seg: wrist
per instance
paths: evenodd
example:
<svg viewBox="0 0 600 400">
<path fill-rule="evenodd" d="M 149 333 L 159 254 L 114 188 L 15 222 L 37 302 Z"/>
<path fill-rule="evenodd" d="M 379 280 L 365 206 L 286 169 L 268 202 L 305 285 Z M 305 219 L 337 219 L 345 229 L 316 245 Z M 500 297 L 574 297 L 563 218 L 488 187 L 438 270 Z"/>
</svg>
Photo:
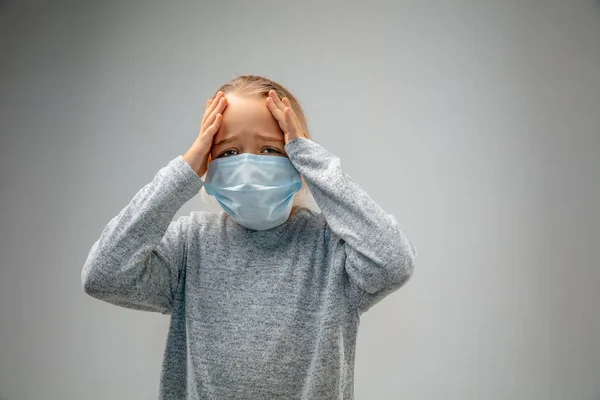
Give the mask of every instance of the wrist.
<svg viewBox="0 0 600 400">
<path fill-rule="evenodd" d="M 203 150 L 203 146 L 200 146 L 196 141 L 183 156 L 183 158 L 190 166 L 194 170 L 199 177 L 203 176 L 206 172 L 206 164 L 208 157 L 207 151 Z"/>
</svg>

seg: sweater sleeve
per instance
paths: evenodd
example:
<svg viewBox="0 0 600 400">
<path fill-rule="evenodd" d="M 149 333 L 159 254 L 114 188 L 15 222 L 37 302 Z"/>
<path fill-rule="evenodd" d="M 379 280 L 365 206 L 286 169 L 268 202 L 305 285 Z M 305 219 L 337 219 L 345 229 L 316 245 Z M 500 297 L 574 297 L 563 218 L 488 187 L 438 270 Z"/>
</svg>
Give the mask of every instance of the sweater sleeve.
<svg viewBox="0 0 600 400">
<path fill-rule="evenodd" d="M 315 142 L 305 138 L 298 138 L 286 143 L 286 151 L 292 163 L 303 177 L 323 215 L 329 230 L 342 241 L 346 256 L 345 267 L 350 287 L 348 293 L 359 314 L 366 311 L 385 297 L 400 288 L 412 275 L 415 263 L 416 249 L 401 231 L 394 216 L 388 214 L 377 205 L 362 188 L 341 170 L 340 160 Z"/>
<path fill-rule="evenodd" d="M 185 263 L 186 251 L 186 234 L 188 227 L 189 217 L 181 217 L 174 221 L 173 219 L 178 210 L 199 191 L 204 183 L 180 154 L 159 170 L 151 182 L 138 191 L 126 207 L 106 225 L 99 238 L 92 246 L 82 270 L 81 279 L 84 291 L 91 296 L 116 305 L 139 310 L 159 312 L 166 314 L 170 313 L 173 300 L 173 294 L 180 280 L 180 275 Z"/>
</svg>

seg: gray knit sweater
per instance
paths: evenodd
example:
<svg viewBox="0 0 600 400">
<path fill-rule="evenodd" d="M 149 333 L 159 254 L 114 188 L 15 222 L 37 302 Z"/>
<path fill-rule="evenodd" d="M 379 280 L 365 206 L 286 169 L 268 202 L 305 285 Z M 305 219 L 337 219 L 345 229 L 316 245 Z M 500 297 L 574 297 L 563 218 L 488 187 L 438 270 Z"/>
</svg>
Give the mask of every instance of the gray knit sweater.
<svg viewBox="0 0 600 400">
<path fill-rule="evenodd" d="M 204 182 L 179 155 L 157 172 L 153 180 L 139 191 L 122 211 L 108 223 L 90 251 L 82 271 L 82 284 L 87 294 L 118 306 L 170 314 L 170 324 L 162 368 L 159 399 L 270 399 L 352 400 L 355 348 L 360 315 L 404 284 L 414 270 L 415 248 L 401 232 L 394 217 L 383 211 L 340 167 L 340 160 L 313 141 L 299 137 L 285 146 L 290 160 L 305 180 L 321 212 L 301 208 L 282 225 L 266 231 L 255 231 L 240 226 L 227 213 L 197 212 L 174 220 L 175 215 L 182 206 L 199 192 Z"/>
</svg>

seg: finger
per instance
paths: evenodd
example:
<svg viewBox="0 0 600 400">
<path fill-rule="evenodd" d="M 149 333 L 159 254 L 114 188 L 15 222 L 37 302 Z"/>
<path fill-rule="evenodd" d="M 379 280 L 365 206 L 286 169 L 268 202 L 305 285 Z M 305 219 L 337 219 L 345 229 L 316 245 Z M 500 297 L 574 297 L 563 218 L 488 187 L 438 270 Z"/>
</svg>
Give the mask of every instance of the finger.
<svg viewBox="0 0 600 400">
<path fill-rule="evenodd" d="M 278 121 L 280 120 L 284 120 L 284 118 L 283 111 L 275 104 L 275 100 L 271 97 L 268 97 L 266 100 L 267 105 L 269 109 L 274 116 Z"/>
<path fill-rule="evenodd" d="M 210 143 L 212 140 L 214 136 L 219 129 L 222 123 L 223 118 L 221 113 L 217 113 L 214 119 L 214 122 L 206 127 L 202 134 L 202 139 L 204 139 L 206 143 Z"/>
<path fill-rule="evenodd" d="M 205 111 L 205 115 L 210 115 L 213 111 L 218 105 L 221 98 L 224 97 L 224 93 L 220 91 L 215 95 L 214 99 L 209 99 L 210 105 L 209 103 Z"/>
<path fill-rule="evenodd" d="M 277 94 L 275 90 L 271 90 L 269 93 L 270 96 L 273 100 L 278 108 L 283 111 L 283 110 L 285 107 L 285 106 Z"/>
<path fill-rule="evenodd" d="M 208 110 L 212 102 L 212 99 L 208 99 L 205 107 L 205 111 L 202 119 L 201 126 L 203 126 L 208 115 L 209 115 Z"/>
<path fill-rule="evenodd" d="M 266 101 L 268 107 L 272 114 L 279 124 L 281 130 L 285 133 L 287 130 L 286 124 L 285 117 L 282 110 L 281 110 L 275 105 L 274 101 L 270 96 Z"/>
<path fill-rule="evenodd" d="M 213 124 L 217 115 L 218 114 L 223 112 L 227 105 L 227 100 L 225 97 L 221 97 L 216 106 L 208 117 L 207 117 L 202 126 L 203 129 L 207 129 L 209 126 Z"/>
<path fill-rule="evenodd" d="M 285 121 L 286 119 L 286 124 L 288 128 L 288 133 L 292 135 L 296 135 L 296 126 L 293 121 L 294 117 L 291 107 L 286 107 L 284 111 Z"/>
<path fill-rule="evenodd" d="M 282 99 L 282 101 L 289 109 L 289 118 L 287 121 L 287 123 L 292 125 L 295 131 L 297 131 L 301 124 L 297 116 L 294 111 L 288 98 L 287 97 Z M 303 132 L 303 130 L 301 136 L 305 136 Z M 301 132 L 296 132 L 299 133 Z"/>
<path fill-rule="evenodd" d="M 201 125 L 203 127 L 206 120 L 210 115 L 214 109 L 214 108 L 219 100 L 220 92 L 218 92 L 216 96 L 214 98 L 210 99 L 207 100 L 207 106 L 206 106 Z"/>
<path fill-rule="evenodd" d="M 294 111 L 288 98 L 286 97 L 282 99 L 282 102 L 284 105 L 285 106 L 283 111 L 286 112 L 285 109 L 285 108 L 289 109 L 290 116 L 292 121 L 297 119 L 296 115 Z"/>
</svg>

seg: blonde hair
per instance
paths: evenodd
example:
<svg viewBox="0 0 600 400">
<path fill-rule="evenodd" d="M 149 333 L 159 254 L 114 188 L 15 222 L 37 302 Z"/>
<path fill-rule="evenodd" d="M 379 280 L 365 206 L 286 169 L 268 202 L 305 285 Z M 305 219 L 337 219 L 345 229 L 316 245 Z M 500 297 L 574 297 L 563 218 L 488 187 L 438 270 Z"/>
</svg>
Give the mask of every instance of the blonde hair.
<svg viewBox="0 0 600 400">
<path fill-rule="evenodd" d="M 215 97 L 219 91 L 229 94 L 252 97 L 267 98 L 270 90 L 274 90 L 280 98 L 288 98 L 292 109 L 301 124 L 304 136 L 308 139 L 312 139 L 303 110 L 299 102 L 293 94 L 286 88 L 282 85 L 272 80 L 262 76 L 252 75 L 240 75 L 233 78 L 230 82 L 223 84 L 220 88 L 216 90 L 211 98 Z M 292 210 L 290 215 L 292 215 L 301 207 L 310 207 L 310 192 L 303 177 L 302 179 L 302 188 L 295 194 Z M 204 202 L 217 206 L 217 203 L 212 196 L 207 195 L 204 188 L 201 189 L 201 197 Z M 201 179 L 206 179 L 206 173 Z M 313 206 L 316 206 L 313 199 Z"/>
</svg>

